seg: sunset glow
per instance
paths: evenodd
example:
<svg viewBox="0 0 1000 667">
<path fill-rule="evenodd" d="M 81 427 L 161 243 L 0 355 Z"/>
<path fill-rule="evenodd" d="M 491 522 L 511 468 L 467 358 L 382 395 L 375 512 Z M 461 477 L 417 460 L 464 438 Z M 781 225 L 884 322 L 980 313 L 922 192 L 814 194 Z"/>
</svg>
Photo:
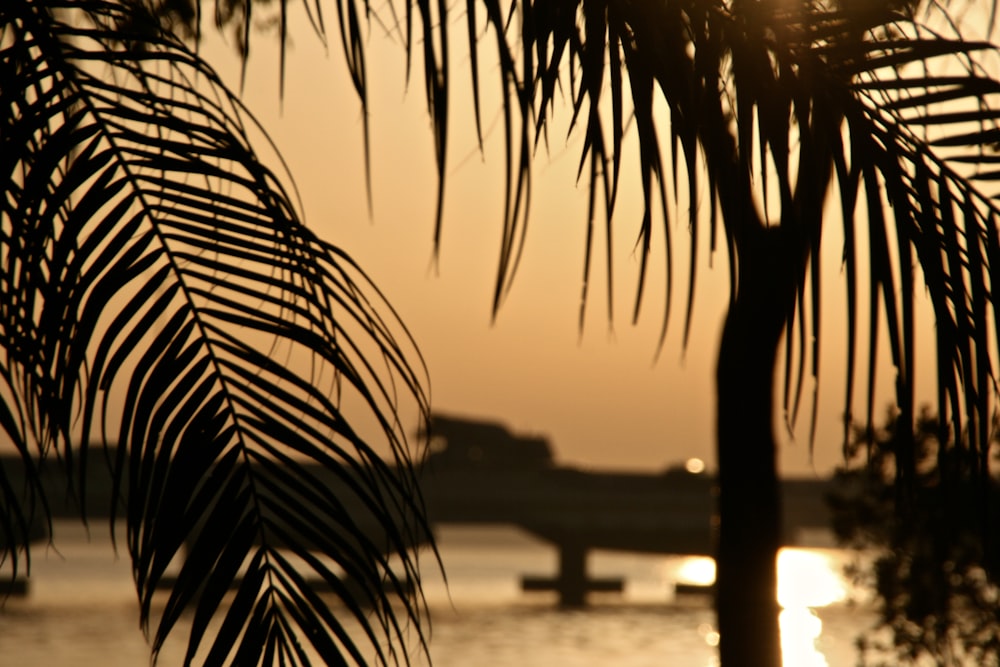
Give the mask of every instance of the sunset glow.
<svg viewBox="0 0 1000 667">
<path fill-rule="evenodd" d="M 785 664 L 801 667 L 828 667 L 828 661 L 815 645 L 823 633 L 823 622 L 814 610 L 842 601 L 847 597 L 847 589 L 840 573 L 841 563 L 828 554 L 815 550 L 784 548 L 778 554 L 778 600 L 783 608 L 779 619 L 782 638 L 782 648 Z M 689 557 L 677 572 L 678 580 L 683 583 L 709 586 L 715 581 L 715 562 L 710 557 Z M 708 624 L 698 628 L 699 634 L 709 646 L 718 646 L 719 634 Z"/>
<path fill-rule="evenodd" d="M 793 548 L 784 548 L 778 554 L 778 586 L 777 595 L 779 603 L 785 608 L 800 607 L 823 607 L 845 599 L 847 592 L 839 571 L 839 566 L 828 555 L 812 550 Z M 715 563 L 711 557 L 689 557 L 679 569 L 678 578 L 686 584 L 711 585 L 715 578 Z"/>
</svg>

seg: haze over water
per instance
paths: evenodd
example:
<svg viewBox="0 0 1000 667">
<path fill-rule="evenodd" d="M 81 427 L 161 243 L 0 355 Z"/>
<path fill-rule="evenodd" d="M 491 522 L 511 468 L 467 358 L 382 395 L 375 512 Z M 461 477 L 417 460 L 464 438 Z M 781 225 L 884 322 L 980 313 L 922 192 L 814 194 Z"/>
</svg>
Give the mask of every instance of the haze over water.
<svg viewBox="0 0 1000 667">
<path fill-rule="evenodd" d="M 431 656 L 438 667 L 648 667 L 663 665 L 710 667 L 715 659 L 714 615 L 707 595 L 674 595 L 673 584 L 679 580 L 694 583 L 711 576 L 709 560 L 702 559 L 600 552 L 590 556 L 591 575 L 625 577 L 625 593 L 593 595 L 587 608 L 562 611 L 548 593 L 523 593 L 519 588 L 520 576 L 554 574 L 556 567 L 556 551 L 515 529 L 444 526 L 439 536 L 449 584 L 446 588 L 430 557 L 423 560 L 425 588 L 432 614 Z M 30 596 L 9 600 L 0 612 L 0 665 L 31 667 L 70 665 L 77 667 L 137 667 L 148 664 L 148 647 L 139 629 L 135 598 L 125 553 L 116 561 L 103 525 L 92 525 L 92 538 L 75 522 L 59 523 L 56 534 L 58 551 L 39 549 L 35 552 Z M 786 663 L 791 667 L 847 667 L 855 664 L 854 637 L 874 618 L 868 606 L 847 603 L 852 594 L 839 572 L 850 557 L 845 551 L 819 550 L 785 550 L 780 565 L 780 597 L 786 608 L 782 618 Z M 183 664 L 181 633 L 186 632 L 187 616 L 175 640 L 164 649 L 159 664 L 165 667 Z"/>
</svg>

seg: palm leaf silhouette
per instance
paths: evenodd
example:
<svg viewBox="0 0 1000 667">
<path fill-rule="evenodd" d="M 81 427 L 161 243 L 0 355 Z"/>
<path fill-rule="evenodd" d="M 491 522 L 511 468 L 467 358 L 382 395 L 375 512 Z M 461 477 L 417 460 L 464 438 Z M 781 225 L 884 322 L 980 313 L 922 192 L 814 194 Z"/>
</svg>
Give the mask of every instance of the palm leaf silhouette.
<svg viewBox="0 0 1000 667">
<path fill-rule="evenodd" d="M 213 664 L 309 664 L 310 652 L 327 664 L 365 663 L 369 653 L 317 592 L 316 577 L 344 603 L 383 663 L 410 659 L 396 650 L 414 624 L 422 646 L 423 602 L 405 581 L 416 576 L 416 560 L 408 550 L 427 534 L 399 410 L 407 397 L 426 415 L 425 376 L 411 339 L 379 293 L 347 255 L 308 232 L 278 178 L 257 159 L 250 138 L 264 139 L 247 112 L 203 61 L 135 5 L 100 0 L 40 2 L 15 0 L 0 5 L 0 162 L 6 185 L 0 220 L 0 338 L 3 342 L 0 424 L 30 470 L 39 471 L 52 451 L 62 459 L 83 502 L 88 468 L 107 465 L 114 484 L 113 516 L 127 520 L 127 540 L 145 628 L 156 617 L 152 638 L 154 657 L 182 613 L 193 612 L 186 662 Z M 0 470 L 0 536 L 16 570 L 23 552 L 15 545 L 48 502 L 37 482 L 20 489 Z M 154 612 L 154 594 L 177 557 L 180 567 L 161 612 Z M 401 576 L 388 567 L 390 552 L 401 558 Z M 91 442 L 118 443 L 117 449 L 92 449 Z M 236 586 L 231 604 L 222 600 Z"/>
</svg>

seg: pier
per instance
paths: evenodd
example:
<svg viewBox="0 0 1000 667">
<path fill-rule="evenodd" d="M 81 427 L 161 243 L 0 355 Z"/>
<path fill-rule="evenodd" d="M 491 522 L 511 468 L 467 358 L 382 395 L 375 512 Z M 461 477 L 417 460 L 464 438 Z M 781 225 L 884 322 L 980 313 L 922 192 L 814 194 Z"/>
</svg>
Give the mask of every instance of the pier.
<svg viewBox="0 0 1000 667">
<path fill-rule="evenodd" d="M 713 548 L 713 477 L 706 473 L 693 473 L 680 466 L 656 474 L 589 471 L 555 465 L 551 444 L 542 437 L 513 434 L 501 423 L 434 416 L 430 452 L 418 475 L 431 527 L 443 524 L 502 524 L 518 526 L 557 549 L 559 568 L 554 578 L 525 573 L 521 584 L 525 591 L 556 591 L 561 605 L 574 606 L 585 604 L 589 591 L 622 591 L 623 581 L 617 578 L 594 579 L 587 572 L 588 555 L 596 550 L 685 555 L 711 555 Z M 803 529 L 830 528 L 831 521 L 825 498 L 833 489 L 832 482 L 818 479 L 783 480 L 785 544 L 796 545 Z M 93 519 L 108 517 L 111 494 L 110 477 L 102 461 L 92 461 L 87 480 L 86 514 Z M 54 518 L 81 517 L 81 505 L 66 489 L 64 475 L 52 470 L 45 481 Z M 10 458 L 0 460 L 16 489 L 19 462 Z M 378 536 L 381 527 L 365 524 L 362 517 L 362 528 Z M 31 534 L 32 542 L 45 538 L 44 530 Z"/>
<path fill-rule="evenodd" d="M 526 572 L 521 587 L 528 591 L 556 590 L 562 605 L 573 606 L 584 604 L 589 592 L 622 590 L 622 579 L 595 579 L 587 573 L 588 554 L 597 550 L 683 555 L 711 555 L 713 548 L 714 477 L 704 472 L 693 473 L 679 465 L 659 473 L 630 473 L 591 471 L 555 466 L 551 444 L 544 438 L 514 434 L 501 424 L 437 416 L 433 423 L 432 452 L 419 476 L 431 523 L 494 523 L 516 525 L 557 549 L 559 568 L 555 577 L 538 577 Z M 818 479 L 791 479 L 782 481 L 785 506 L 784 531 L 786 546 L 797 546 L 804 531 L 831 528 L 831 518 L 825 497 L 834 489 L 831 481 Z"/>
</svg>

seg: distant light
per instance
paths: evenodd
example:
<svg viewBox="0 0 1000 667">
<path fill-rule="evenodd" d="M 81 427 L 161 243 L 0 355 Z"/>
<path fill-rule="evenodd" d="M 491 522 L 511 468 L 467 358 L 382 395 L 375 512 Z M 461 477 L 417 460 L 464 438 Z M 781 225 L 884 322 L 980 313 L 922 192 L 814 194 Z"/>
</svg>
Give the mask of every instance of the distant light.
<svg viewBox="0 0 1000 667">
<path fill-rule="evenodd" d="M 715 581 L 716 567 L 715 562 L 713 558 L 705 556 L 694 556 L 692 557 L 687 557 L 678 572 L 677 578 L 682 581 L 698 585 L 709 586 Z"/>
<path fill-rule="evenodd" d="M 688 472 L 694 474 L 698 474 L 703 473 L 706 467 L 704 461 L 698 458 L 690 458 L 685 462 L 685 467 Z"/>
<path fill-rule="evenodd" d="M 783 608 L 815 608 L 827 606 L 846 599 L 847 593 L 844 581 L 838 572 L 839 565 L 827 554 L 814 550 L 794 548 L 781 548 L 777 559 L 778 577 L 777 600 Z M 715 580 L 716 570 L 714 558 L 705 556 L 685 557 L 676 574 L 677 581 L 701 585 L 711 585 Z"/>
</svg>

